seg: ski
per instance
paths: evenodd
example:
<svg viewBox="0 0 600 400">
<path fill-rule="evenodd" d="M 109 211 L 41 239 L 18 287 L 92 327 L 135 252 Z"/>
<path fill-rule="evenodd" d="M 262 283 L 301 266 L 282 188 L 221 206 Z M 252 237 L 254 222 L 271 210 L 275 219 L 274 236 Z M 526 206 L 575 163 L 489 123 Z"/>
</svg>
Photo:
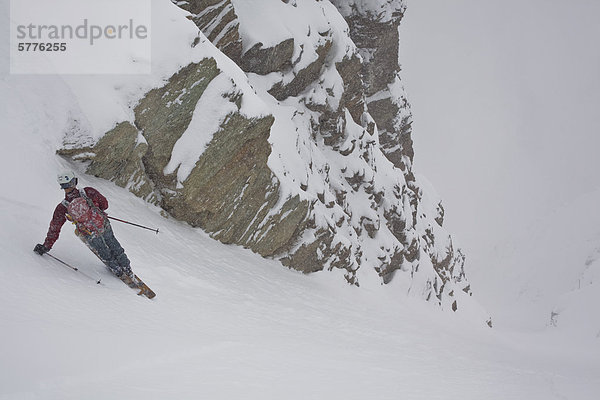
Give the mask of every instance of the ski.
<svg viewBox="0 0 600 400">
<path fill-rule="evenodd" d="M 134 275 L 134 280 L 125 275 L 118 278 L 131 288 L 135 290 L 139 290 L 138 295 L 143 295 L 149 299 L 153 299 L 156 295 L 154 291 L 153 291 L 136 275 Z M 103 260 L 97 252 L 84 238 L 84 237 L 76 232 L 76 234 L 80 239 L 98 258 L 104 264 Z M 105 264 L 108 269 L 111 270 L 109 266 Z"/>
<path fill-rule="evenodd" d="M 135 290 L 139 290 L 138 295 L 147 297 L 148 299 L 152 299 L 156 296 L 155 292 L 150 289 L 136 274 L 133 279 L 125 275 L 120 278 L 126 285 Z"/>
<path fill-rule="evenodd" d="M 153 291 L 136 275 L 134 275 L 134 279 L 137 280 L 138 288 L 141 291 L 137 294 L 139 295 L 143 295 L 149 299 L 153 299 L 156 295 L 154 291 Z"/>
</svg>

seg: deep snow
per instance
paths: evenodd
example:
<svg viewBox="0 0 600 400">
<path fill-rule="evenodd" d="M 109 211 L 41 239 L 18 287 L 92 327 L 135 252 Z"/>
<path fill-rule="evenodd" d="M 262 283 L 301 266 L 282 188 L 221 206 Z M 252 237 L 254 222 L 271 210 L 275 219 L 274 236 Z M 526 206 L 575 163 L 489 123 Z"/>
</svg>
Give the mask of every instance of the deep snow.
<svg viewBox="0 0 600 400">
<path fill-rule="evenodd" d="M 114 222 L 115 233 L 131 258 L 134 271 L 158 293 L 155 301 L 142 298 L 110 275 L 92 253 L 75 238 L 68 223 L 51 253 L 76 266 L 92 277 L 102 277 L 102 285 L 32 251 L 35 244 L 43 240 L 54 208 L 63 195 L 54 179 L 59 170 L 73 167 L 54 154 L 74 118 L 87 117 L 92 137 L 114 122 L 97 111 L 101 109 L 117 121 L 129 112 L 126 106 L 134 95 L 170 72 L 166 67 L 154 75 L 124 86 L 106 84 L 86 77 L 11 76 L 3 63 L 0 81 L 0 126 L 2 133 L 0 211 L 0 399 L 200 399 L 521 399 L 595 399 L 600 388 L 600 351 L 597 338 L 584 337 L 574 341 L 570 331 L 560 328 L 510 331 L 502 327 L 490 329 L 469 313 L 454 314 L 405 295 L 396 285 L 347 287 L 335 273 L 321 273 L 305 276 L 240 248 L 217 243 L 202 232 L 161 216 L 159 210 L 111 183 L 81 175 L 81 184 L 97 187 L 110 201 L 109 214 L 159 228 L 160 235 Z M 7 44 L 0 41 L 0 50 L 6 55 Z M 2 18 L 7 16 L 3 0 Z"/>
<path fill-rule="evenodd" d="M 101 264 L 72 234 L 72 226 L 66 225 L 52 253 L 94 277 L 102 277 L 102 285 L 30 250 L 43 238 L 52 209 L 35 196 L 35 186 L 21 187 L 19 193 L 32 195 L 24 197 L 4 192 L 0 202 L 3 210 L 0 256 L 3 260 L 0 293 L 2 330 L 0 334 L 0 399 L 106 399 L 110 398 L 317 399 L 333 398 L 356 399 L 483 399 L 593 399 L 600 386 L 600 367 L 598 346 L 566 342 L 559 333 L 512 333 L 489 329 L 460 315 L 450 314 L 398 292 L 394 285 L 361 289 L 340 284 L 339 278 L 326 272 L 305 276 L 239 248 L 216 243 L 200 231 L 160 216 L 158 210 L 112 184 L 82 175 L 83 182 L 97 188 L 109 198 L 111 214 L 161 228 L 159 235 L 114 223 L 115 232 L 131 257 L 133 269 L 158 293 L 153 301 L 138 296 L 114 277 Z M 60 189 L 43 194 L 50 200 L 60 201 Z"/>
</svg>

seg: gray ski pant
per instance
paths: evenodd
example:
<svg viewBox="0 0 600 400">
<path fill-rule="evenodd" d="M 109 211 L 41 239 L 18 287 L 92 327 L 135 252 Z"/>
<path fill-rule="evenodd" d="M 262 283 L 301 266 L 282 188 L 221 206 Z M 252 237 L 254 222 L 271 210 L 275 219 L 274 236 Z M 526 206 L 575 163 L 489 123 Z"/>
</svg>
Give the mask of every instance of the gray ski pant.
<svg viewBox="0 0 600 400">
<path fill-rule="evenodd" d="M 130 276 L 133 276 L 129 260 L 123 248 L 117 240 L 114 235 L 110 224 L 107 224 L 105 231 L 100 235 L 86 238 L 86 243 L 92 250 L 115 275 L 119 277 L 123 274 Z"/>
</svg>

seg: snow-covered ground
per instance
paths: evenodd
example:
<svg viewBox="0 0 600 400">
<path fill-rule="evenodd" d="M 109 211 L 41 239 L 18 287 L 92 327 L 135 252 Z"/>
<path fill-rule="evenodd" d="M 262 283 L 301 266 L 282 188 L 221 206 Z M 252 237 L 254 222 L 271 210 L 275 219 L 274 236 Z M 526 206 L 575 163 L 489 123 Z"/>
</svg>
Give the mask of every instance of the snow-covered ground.
<svg viewBox="0 0 600 400">
<path fill-rule="evenodd" d="M 161 229 L 159 235 L 115 222 L 112 226 L 132 261 L 133 270 L 158 293 L 153 301 L 138 296 L 109 273 L 88 249 L 75 238 L 68 223 L 51 253 L 81 269 L 76 273 L 46 256 L 40 257 L 31 250 L 43 240 L 54 208 L 63 195 L 55 181 L 55 172 L 71 166 L 54 154 L 73 118 L 87 117 L 92 135 L 127 115 L 128 100 L 158 76 L 125 85 L 95 85 L 88 77 L 8 76 L 6 63 L 0 65 L 0 127 L 2 134 L 0 153 L 0 394 L 1 400 L 28 399 L 362 399 L 596 399 L 600 388 L 600 347 L 596 338 L 576 338 L 558 322 L 556 329 L 509 330 L 505 328 L 490 329 L 468 313 L 455 314 L 403 294 L 394 284 L 354 287 L 343 285 L 339 276 L 328 272 L 305 276 L 240 248 L 217 243 L 202 232 L 161 216 L 159 210 L 111 183 L 81 174 L 81 184 L 98 188 L 110 201 L 109 214 Z M 0 42 L 2 54 L 7 54 L 7 43 Z M 99 286 L 85 274 L 103 281 Z"/>
<path fill-rule="evenodd" d="M 217 243 L 198 230 L 162 217 L 157 209 L 110 183 L 82 175 L 82 184 L 95 186 L 110 199 L 110 214 L 160 228 L 160 235 L 114 222 L 115 232 L 129 254 L 135 271 L 159 294 L 154 301 L 139 297 L 108 273 L 100 263 L 72 234 L 72 226 L 66 225 L 52 253 L 91 276 L 103 278 L 100 286 L 90 279 L 32 251 L 34 245 L 43 240 L 53 209 L 63 195 L 53 179 L 56 171 L 69 166 L 54 154 L 61 118 L 53 118 L 73 105 L 52 78 L 3 76 L 2 87 L 3 143 L 0 153 L 2 167 L 0 267 L 0 399 L 108 399 L 112 398 L 315 399 L 327 398 L 492 399 L 594 399 L 600 387 L 600 353 L 597 340 L 572 341 L 560 328 L 550 331 L 510 332 L 484 327 L 479 320 L 442 311 L 419 300 L 406 297 L 394 285 L 356 288 L 344 285 L 330 272 L 304 276 L 242 249 Z M 35 88 L 41 85 L 54 97 L 36 95 Z"/>
<path fill-rule="evenodd" d="M 597 208 L 600 203 L 600 189 L 578 196 L 553 212 L 541 216 L 537 222 L 528 229 L 516 232 L 490 255 L 485 268 L 474 268 L 470 275 L 473 284 L 482 295 L 480 300 L 500 324 L 517 328 L 533 329 L 558 328 L 571 332 L 575 341 L 580 337 L 596 338 L 596 347 L 600 346 L 600 213 Z"/>
<path fill-rule="evenodd" d="M 516 333 L 495 330 L 403 295 L 394 286 L 359 288 L 342 285 L 337 277 L 326 272 L 305 276 L 239 248 L 217 243 L 200 231 L 160 216 L 158 210 L 113 184 L 83 176 L 83 183 L 96 187 L 109 198 L 111 214 L 161 228 L 158 235 L 114 222 L 114 230 L 130 256 L 134 270 L 158 293 L 155 301 L 140 297 L 115 278 L 101 264 L 72 234 L 72 226 L 66 225 L 52 253 L 92 277 L 103 279 L 101 284 L 48 258 L 32 253 L 33 245 L 43 239 L 54 201 L 59 202 L 61 191 L 37 190 L 40 179 L 31 174 L 20 186 L 4 189 L 0 201 L 2 210 L 0 300 L 0 399 L 163 399 L 167 398 L 256 399 L 398 399 L 595 399 L 600 386 L 600 352 L 596 343 L 569 343 L 560 332 Z"/>
</svg>

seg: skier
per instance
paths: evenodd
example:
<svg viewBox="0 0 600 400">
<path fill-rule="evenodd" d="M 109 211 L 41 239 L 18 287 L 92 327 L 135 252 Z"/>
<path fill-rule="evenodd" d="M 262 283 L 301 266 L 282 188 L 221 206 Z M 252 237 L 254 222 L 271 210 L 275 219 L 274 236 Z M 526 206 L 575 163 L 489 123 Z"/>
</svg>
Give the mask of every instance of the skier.
<svg viewBox="0 0 600 400">
<path fill-rule="evenodd" d="M 137 287 L 139 283 L 143 284 L 133 273 L 130 266 L 130 262 L 122 247 L 115 237 L 105 211 L 108 207 L 108 202 L 105 197 L 92 187 L 85 187 L 82 191 L 77 188 L 78 181 L 73 172 L 69 171 L 58 175 L 57 181 L 65 192 L 65 198 L 55 209 L 46 238 L 43 244 L 36 244 L 34 251 L 40 255 L 48 253 L 58 238 L 62 227 L 66 220 L 73 222 L 76 226 L 75 234 L 93 251 L 114 274 L 130 287 Z"/>
</svg>

